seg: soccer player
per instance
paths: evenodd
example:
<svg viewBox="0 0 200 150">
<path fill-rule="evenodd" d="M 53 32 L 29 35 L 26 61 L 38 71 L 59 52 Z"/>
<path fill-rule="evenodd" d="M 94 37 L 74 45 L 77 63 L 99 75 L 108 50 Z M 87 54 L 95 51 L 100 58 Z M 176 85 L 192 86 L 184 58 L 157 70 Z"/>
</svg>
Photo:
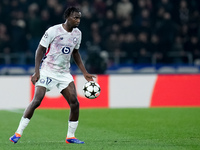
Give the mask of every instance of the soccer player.
<svg viewBox="0 0 200 150">
<path fill-rule="evenodd" d="M 75 136 L 75 132 L 77 128 L 78 124 L 79 112 L 79 102 L 78 102 L 76 90 L 73 78 L 70 72 L 70 59 L 72 55 L 77 65 L 82 72 L 84 76 L 87 81 L 92 81 L 95 76 L 88 73 L 85 68 L 78 50 L 80 46 L 82 35 L 81 31 L 77 28 L 80 22 L 81 14 L 78 8 L 74 7 L 70 7 L 65 10 L 64 15 L 65 19 L 66 19 L 65 23 L 56 25 L 49 28 L 45 33 L 42 38 L 36 51 L 35 60 L 35 72 L 32 77 L 31 80 L 35 87 L 35 91 L 34 96 L 32 101 L 26 109 L 22 117 L 18 127 L 15 133 L 9 140 L 15 143 L 17 143 L 21 136 L 24 130 L 28 124 L 35 110 L 41 103 L 44 97 L 46 92 L 50 90 L 55 86 L 56 86 L 67 101 L 70 107 L 70 114 L 68 124 L 68 129 L 66 139 L 66 143 L 76 143 L 81 144 L 85 142 L 78 140 Z"/>
</svg>

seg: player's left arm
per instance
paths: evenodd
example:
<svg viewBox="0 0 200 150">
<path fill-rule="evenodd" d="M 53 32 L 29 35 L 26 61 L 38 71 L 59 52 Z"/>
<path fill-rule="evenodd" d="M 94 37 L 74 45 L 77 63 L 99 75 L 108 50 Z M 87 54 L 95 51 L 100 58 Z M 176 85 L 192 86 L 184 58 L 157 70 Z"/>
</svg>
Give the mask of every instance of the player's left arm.
<svg viewBox="0 0 200 150">
<path fill-rule="evenodd" d="M 79 68 L 83 74 L 86 80 L 89 81 L 93 81 L 93 78 L 97 78 L 95 76 L 88 73 L 84 65 L 81 57 L 78 49 L 74 49 L 72 53 L 73 58 L 76 64 Z"/>
</svg>

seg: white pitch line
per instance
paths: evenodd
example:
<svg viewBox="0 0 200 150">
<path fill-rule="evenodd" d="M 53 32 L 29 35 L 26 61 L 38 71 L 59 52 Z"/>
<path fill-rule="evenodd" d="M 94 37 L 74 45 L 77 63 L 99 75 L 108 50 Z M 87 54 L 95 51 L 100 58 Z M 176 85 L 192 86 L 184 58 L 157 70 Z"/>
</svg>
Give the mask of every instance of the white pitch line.
<svg viewBox="0 0 200 150">
<path fill-rule="evenodd" d="M 5 111 L 16 113 L 21 114 L 25 113 L 24 112 L 24 110 L 22 109 L 6 109 Z"/>
</svg>

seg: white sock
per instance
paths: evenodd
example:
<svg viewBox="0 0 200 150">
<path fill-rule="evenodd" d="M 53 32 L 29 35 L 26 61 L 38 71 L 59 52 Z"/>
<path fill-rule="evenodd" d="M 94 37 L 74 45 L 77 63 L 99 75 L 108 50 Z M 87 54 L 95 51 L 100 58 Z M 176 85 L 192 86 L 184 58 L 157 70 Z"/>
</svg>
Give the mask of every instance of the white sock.
<svg viewBox="0 0 200 150">
<path fill-rule="evenodd" d="M 28 124 L 30 120 L 30 119 L 22 117 L 17 130 L 16 133 L 20 134 L 21 136 L 24 130 Z"/>
<path fill-rule="evenodd" d="M 75 137 L 75 132 L 77 128 L 78 124 L 78 121 L 68 121 L 68 127 L 67 138 Z"/>
</svg>

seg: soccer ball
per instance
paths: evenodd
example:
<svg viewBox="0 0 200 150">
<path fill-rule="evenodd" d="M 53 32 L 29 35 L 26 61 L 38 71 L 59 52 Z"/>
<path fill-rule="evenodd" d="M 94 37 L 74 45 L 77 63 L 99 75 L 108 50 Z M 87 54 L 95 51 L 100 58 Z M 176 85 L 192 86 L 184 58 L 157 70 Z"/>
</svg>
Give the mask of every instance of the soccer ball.
<svg viewBox="0 0 200 150">
<path fill-rule="evenodd" d="M 97 83 L 93 81 L 88 81 L 90 82 L 86 82 L 83 87 L 83 92 L 85 97 L 90 99 L 94 99 L 98 97 L 100 94 L 101 89 L 98 83 Z"/>
</svg>

